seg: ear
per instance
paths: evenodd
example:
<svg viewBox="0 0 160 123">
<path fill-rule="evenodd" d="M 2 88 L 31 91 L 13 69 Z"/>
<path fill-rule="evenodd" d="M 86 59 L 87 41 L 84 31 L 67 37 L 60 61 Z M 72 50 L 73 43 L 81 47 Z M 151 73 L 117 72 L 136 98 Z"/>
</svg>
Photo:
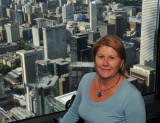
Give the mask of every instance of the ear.
<svg viewBox="0 0 160 123">
<path fill-rule="evenodd" d="M 122 68 L 124 63 L 124 59 L 123 59 L 120 64 L 120 68 Z"/>
</svg>

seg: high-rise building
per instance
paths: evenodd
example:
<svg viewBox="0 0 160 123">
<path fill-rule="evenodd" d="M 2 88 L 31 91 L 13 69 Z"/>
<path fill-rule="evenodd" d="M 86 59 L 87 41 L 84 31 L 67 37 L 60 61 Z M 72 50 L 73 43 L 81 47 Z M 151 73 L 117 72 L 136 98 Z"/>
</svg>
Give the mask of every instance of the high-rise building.
<svg viewBox="0 0 160 123">
<path fill-rule="evenodd" d="M 23 77 L 23 82 L 24 84 L 29 83 L 27 84 L 31 83 L 35 83 L 36 81 L 36 73 L 35 64 L 36 60 L 42 60 L 44 56 L 44 50 L 40 49 L 35 49 L 37 50 L 28 50 L 30 51 L 20 50 L 16 52 L 16 53 L 20 55 L 21 59 L 22 71 L 23 69 L 22 73 Z"/>
<path fill-rule="evenodd" d="M 43 18 L 37 18 L 33 20 L 36 20 L 37 24 L 38 25 L 32 26 L 32 30 L 33 42 L 34 46 L 42 46 L 43 44 L 43 36 L 42 27 L 50 27 L 54 25 L 56 23 L 52 20 Z"/>
<path fill-rule="evenodd" d="M 100 33 L 101 37 L 105 36 L 106 35 L 115 35 L 116 34 L 115 31 L 115 24 L 111 24 L 110 23 L 106 24 L 102 24 L 100 27 Z"/>
<path fill-rule="evenodd" d="M 123 38 L 124 29 L 123 24 L 123 16 L 119 14 L 120 15 L 114 15 L 116 14 L 109 16 L 109 23 L 111 24 L 115 24 L 115 29 L 116 35 L 120 37 L 121 38 Z"/>
<path fill-rule="evenodd" d="M 65 58 L 67 57 L 67 46 L 66 33 L 66 29 L 65 25 L 61 24 L 59 25 L 58 25 L 51 27 L 46 27 L 42 28 L 43 32 L 44 47 L 44 51 L 45 59 L 50 59 Z"/>
<path fill-rule="evenodd" d="M 92 1 L 91 3 L 90 1 L 90 28 L 91 30 L 95 30 L 96 32 L 97 28 L 97 10 L 96 12 L 97 6 L 96 1 Z"/>
<path fill-rule="evenodd" d="M 19 23 L 20 24 L 24 23 L 24 16 L 22 10 L 19 10 L 15 11 L 15 22 Z"/>
<path fill-rule="evenodd" d="M 74 19 L 74 6 L 71 4 L 67 4 L 69 3 L 65 4 L 62 6 L 62 13 L 63 23 L 65 23 L 69 21 L 73 21 Z"/>
<path fill-rule="evenodd" d="M 93 45 L 100 37 L 100 32 L 96 31 L 90 31 L 88 34 L 88 43 Z"/>
<path fill-rule="evenodd" d="M 135 60 L 136 56 L 136 51 L 135 44 L 131 42 L 123 42 L 124 48 L 125 46 L 126 54 L 126 69 L 129 74 L 129 72 L 131 67 L 136 63 L 136 58 Z"/>
<path fill-rule="evenodd" d="M 20 39 L 19 26 L 19 25 L 11 23 L 9 23 L 5 25 L 6 33 L 7 37 L 7 41 L 8 43 L 13 42 L 19 41 Z"/>
<path fill-rule="evenodd" d="M 90 9 L 89 8 L 90 14 L 89 13 L 90 17 L 90 29 L 93 30 L 97 31 L 97 27 L 98 29 L 100 25 L 103 24 L 103 15 L 102 17 L 103 9 L 101 0 L 96 0 L 89 3 L 91 4 L 89 5 Z"/>
<path fill-rule="evenodd" d="M 29 28 L 22 26 L 21 26 L 19 27 L 20 33 L 20 37 L 24 39 L 22 40 L 30 40 L 32 37 L 32 30 L 33 29 Z"/>
<path fill-rule="evenodd" d="M 7 0 L 0 0 L 0 6 L 4 6 L 7 7 Z"/>
<path fill-rule="evenodd" d="M 40 60 L 36 61 L 36 71 L 37 81 L 38 81 L 43 77 L 49 75 L 55 75 L 59 77 L 59 79 L 58 84 L 59 82 L 58 94 L 61 95 L 65 93 L 69 92 L 69 71 L 68 67 L 70 62 L 64 59 L 60 58 L 53 60 Z"/>
<path fill-rule="evenodd" d="M 28 111 L 31 111 L 31 103 L 29 99 L 29 95 L 30 91 L 29 87 L 31 86 L 31 87 L 35 85 L 36 81 L 36 73 L 35 64 L 36 60 L 40 60 L 44 59 L 44 50 L 42 49 L 36 49 L 34 50 L 28 50 L 30 51 L 20 50 L 15 53 L 18 54 L 19 54 L 21 58 L 22 73 L 22 77 L 24 85 L 26 89 L 26 99 L 27 105 L 26 107 Z"/>
<path fill-rule="evenodd" d="M 157 48 L 158 25 L 159 21 L 159 0 L 154 0 L 150 1 L 146 0 L 143 0 L 142 5 L 142 18 L 141 31 L 141 35 L 140 54 L 140 64 L 141 64 L 155 68 L 156 66 Z"/>
<path fill-rule="evenodd" d="M 33 41 L 33 45 L 38 47 L 42 45 L 43 45 L 43 37 L 42 28 L 38 28 L 38 26 L 32 26 L 32 33 Z"/>
<path fill-rule="evenodd" d="M 31 103 L 30 107 L 31 111 L 35 113 L 37 115 L 42 115 L 55 112 L 54 107 L 55 106 L 54 103 L 54 97 L 58 95 L 57 92 L 59 90 L 58 83 L 58 76 L 53 76 L 49 75 L 51 76 L 47 76 L 43 77 L 36 85 L 35 87 L 31 92 L 30 90 L 30 95 L 28 101 L 29 99 Z"/>
<path fill-rule="evenodd" d="M 84 61 L 91 61 L 92 58 L 90 57 L 92 57 L 91 52 L 91 48 L 87 46 L 87 37 L 85 36 L 72 36 L 72 38 L 70 44 L 71 60 L 71 62 Z"/>
<path fill-rule="evenodd" d="M 9 20 L 14 22 L 15 20 L 15 10 L 14 10 L 7 8 L 6 11 L 7 16 L 9 19 Z"/>
<path fill-rule="evenodd" d="M 78 89 L 78 85 L 79 85 L 81 78 L 82 80 L 83 75 L 85 75 L 87 73 L 95 71 L 94 67 L 94 63 L 92 62 L 74 62 L 70 64 L 69 67 L 69 76 L 70 74 L 69 79 L 69 89 L 71 91 L 69 92 L 74 91 Z"/>
<path fill-rule="evenodd" d="M 152 93 L 154 91 L 155 85 L 155 69 L 150 67 L 144 66 L 146 65 L 137 64 L 132 66 L 134 67 L 132 68 L 130 68 L 130 75 L 138 79 L 138 83 L 135 83 L 135 86 L 143 93 Z"/>
<path fill-rule="evenodd" d="M 43 13 L 47 13 L 47 4 L 43 2 L 41 3 L 39 3 L 40 9 L 41 7 L 41 12 Z"/>
</svg>

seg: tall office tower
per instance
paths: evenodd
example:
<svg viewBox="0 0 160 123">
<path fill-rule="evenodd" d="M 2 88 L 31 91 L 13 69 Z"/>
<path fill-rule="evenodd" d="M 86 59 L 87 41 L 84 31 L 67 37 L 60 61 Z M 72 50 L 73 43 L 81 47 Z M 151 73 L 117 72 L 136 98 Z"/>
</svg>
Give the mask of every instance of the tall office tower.
<svg viewBox="0 0 160 123">
<path fill-rule="evenodd" d="M 9 23 L 5 25 L 6 33 L 7 37 L 7 41 L 8 43 L 13 42 L 19 41 L 20 39 L 19 26 L 19 25 L 13 23 Z"/>
<path fill-rule="evenodd" d="M 41 80 L 42 77 L 49 75 L 55 75 L 59 77 L 59 79 L 58 83 L 59 89 L 58 94 L 61 95 L 64 93 L 70 92 L 69 91 L 69 82 L 68 75 L 69 77 L 68 73 L 69 73 L 68 67 L 70 62 L 64 59 L 60 58 L 53 60 L 40 60 L 36 61 L 36 73 L 37 81 Z"/>
<path fill-rule="evenodd" d="M 69 92 L 69 80 L 68 78 L 69 74 L 68 76 L 69 70 L 68 71 L 69 61 L 67 61 L 61 58 L 58 59 L 52 60 L 40 60 L 36 61 L 36 71 L 37 81 L 38 81 L 43 77 L 49 75 L 55 75 L 59 77 L 58 86 L 59 86 L 58 91 L 59 89 L 58 93 L 59 95 L 63 95 L 61 94 Z"/>
<path fill-rule="evenodd" d="M 25 14 L 32 13 L 32 5 L 28 4 L 24 4 L 26 5 L 22 6 L 22 10 Z"/>
<path fill-rule="evenodd" d="M 28 40 L 32 39 L 32 29 L 29 27 L 20 26 L 19 30 L 20 28 L 20 37 L 24 39 L 22 40 Z"/>
<path fill-rule="evenodd" d="M 91 3 L 90 1 L 90 29 L 93 30 L 97 31 L 97 10 L 95 9 L 97 9 L 96 5 L 97 7 L 96 1 L 92 1 Z"/>
<path fill-rule="evenodd" d="M 40 9 L 41 7 L 41 12 L 43 13 L 47 13 L 47 3 L 41 2 L 43 3 L 39 3 Z"/>
<path fill-rule="evenodd" d="M 24 22 L 24 16 L 22 10 L 18 10 L 16 11 L 15 12 L 15 22 L 17 22 L 19 24 L 23 24 Z"/>
<path fill-rule="evenodd" d="M 150 1 L 146 0 L 143 0 L 142 7 L 142 20 L 141 31 L 141 35 L 140 54 L 140 64 L 142 64 L 151 67 L 156 68 L 156 64 L 157 48 L 157 41 L 159 20 L 159 0 L 154 0 Z"/>
<path fill-rule="evenodd" d="M 61 7 L 68 2 L 66 1 L 68 0 L 59 0 L 59 7 Z"/>
<path fill-rule="evenodd" d="M 2 6 L 0 6 L 0 18 L 5 17 L 7 17 L 6 11 L 6 7 Z"/>
<path fill-rule="evenodd" d="M 44 50 L 40 49 L 35 49 L 37 50 L 28 50 L 30 51 L 20 50 L 16 52 L 16 53 L 20 55 L 21 59 L 22 73 L 23 82 L 25 86 L 26 90 L 26 99 L 27 105 L 26 107 L 28 111 L 31 111 L 29 96 L 29 86 L 32 86 L 33 83 L 33 86 L 36 82 L 36 78 L 35 63 L 36 60 L 40 60 L 44 58 Z"/>
<path fill-rule="evenodd" d="M 143 93 L 141 94 L 145 93 L 144 94 L 148 93 L 152 93 L 155 89 L 154 90 L 155 86 L 155 69 L 150 67 L 144 66 L 146 65 L 137 64 L 132 66 L 134 67 L 132 68 L 130 68 L 130 75 L 138 79 L 138 84 L 137 82 L 135 86 Z"/>
<path fill-rule="evenodd" d="M 125 10 L 115 10 L 116 15 L 121 15 L 123 18 L 123 25 L 122 23 L 123 27 L 123 34 L 124 32 L 125 31 L 127 30 L 128 20 L 128 12 Z"/>
<path fill-rule="evenodd" d="M 136 8 L 130 8 L 130 17 L 135 16 L 136 16 Z"/>
<path fill-rule="evenodd" d="M 87 73 L 95 71 L 94 67 L 94 63 L 92 62 L 74 62 L 70 64 L 69 67 L 69 76 L 70 74 L 69 79 L 69 90 L 70 92 L 73 91 L 77 90 L 79 83 L 83 76 Z"/>
<path fill-rule="evenodd" d="M 103 25 L 103 15 L 102 17 L 103 12 L 103 8 L 102 1 L 100 0 L 96 0 L 97 4 L 96 10 L 97 12 L 97 24 L 98 28 L 102 23 Z"/>
<path fill-rule="evenodd" d="M 69 21 L 73 21 L 74 19 L 74 6 L 71 4 L 64 4 L 62 7 L 62 13 L 63 23 L 65 23 Z"/>
<path fill-rule="evenodd" d="M 46 27 L 42 28 L 43 32 L 44 46 L 44 51 L 45 59 L 50 59 L 65 58 L 67 57 L 67 46 L 66 33 L 66 29 L 65 25 L 61 24 L 62 25 L 58 25 L 51 27 Z"/>
<path fill-rule="evenodd" d="M 35 64 L 36 60 L 42 60 L 44 57 L 44 50 L 42 49 L 36 49 L 34 50 L 28 50 L 30 51 L 20 50 L 16 52 L 16 53 L 20 55 L 21 59 L 21 63 L 23 72 L 22 71 L 23 75 L 22 73 L 23 77 L 23 82 L 24 84 L 28 83 L 28 84 L 37 82 L 36 81 L 36 75 Z"/>
<path fill-rule="evenodd" d="M 71 62 L 84 61 L 91 61 L 91 55 L 92 57 L 91 52 L 91 48 L 87 47 L 87 40 L 86 36 L 72 36 L 72 38 L 70 44 L 71 59 Z"/>
<path fill-rule="evenodd" d="M 1 73 L 0 76 L 0 86 L 1 84 L 0 89 L 0 95 L 4 94 L 5 92 L 4 81 L 4 79 Z"/>
<path fill-rule="evenodd" d="M 107 24 L 102 24 L 100 27 L 100 36 L 102 37 L 106 35 L 115 35 L 116 34 L 115 31 L 115 24 L 111 24 L 109 23 Z"/>
<path fill-rule="evenodd" d="M 123 38 L 124 29 L 123 26 L 123 16 L 121 15 L 113 15 L 109 16 L 109 23 L 111 24 L 115 24 L 115 29 L 116 35 L 120 37 L 121 38 Z"/>
<path fill-rule="evenodd" d="M 129 74 L 129 72 L 131 67 L 135 64 L 136 64 L 136 59 L 137 55 L 136 57 L 136 51 L 135 44 L 131 42 L 123 42 L 124 48 L 125 46 L 126 54 L 126 69 Z"/>
<path fill-rule="evenodd" d="M 1 6 L 7 7 L 7 3 L 8 5 L 7 0 L 0 0 L 0 6 Z"/>
<path fill-rule="evenodd" d="M 7 16 L 9 19 L 9 20 L 14 22 L 15 20 L 15 10 L 9 9 L 7 8 L 6 10 Z"/>
<path fill-rule="evenodd" d="M 0 0 L 0 19 L 2 17 L 6 17 L 6 12 L 7 4 L 7 0 Z"/>
<path fill-rule="evenodd" d="M 52 76 L 46 76 L 42 78 L 39 82 L 39 83 L 36 84 L 35 89 L 36 90 L 30 91 L 30 95 L 28 101 L 29 99 L 31 103 L 30 107 L 32 112 L 36 114 L 37 116 L 51 113 L 55 112 L 55 107 L 54 102 L 55 104 L 54 97 L 57 96 L 57 91 L 59 90 L 58 83 L 58 78 L 59 80 L 58 76 L 54 76 L 56 75 Z"/>
<path fill-rule="evenodd" d="M 35 19 L 37 23 L 37 25 L 33 26 L 32 25 L 32 30 L 33 42 L 34 46 L 39 46 L 37 47 L 42 46 L 43 46 L 43 36 L 42 27 L 50 27 L 56 24 L 55 23 L 53 20 L 42 18 L 38 18 L 36 19 Z"/>
<path fill-rule="evenodd" d="M 42 28 L 38 28 L 37 26 L 32 26 L 32 33 L 33 41 L 33 45 L 38 47 L 43 45 L 43 37 Z"/>
</svg>

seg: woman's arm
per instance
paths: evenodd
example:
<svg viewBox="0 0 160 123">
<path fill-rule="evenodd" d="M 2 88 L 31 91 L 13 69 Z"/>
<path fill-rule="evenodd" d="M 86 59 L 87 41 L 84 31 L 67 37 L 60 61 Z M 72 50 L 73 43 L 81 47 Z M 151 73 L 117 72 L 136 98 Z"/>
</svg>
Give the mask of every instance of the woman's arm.
<svg viewBox="0 0 160 123">
<path fill-rule="evenodd" d="M 142 97 L 140 92 L 139 91 L 136 91 L 132 92 L 132 93 L 127 96 L 129 97 L 125 100 L 125 104 L 124 107 L 125 111 L 124 114 L 125 112 L 126 123 L 146 123 L 146 114 L 144 101 Z"/>
</svg>

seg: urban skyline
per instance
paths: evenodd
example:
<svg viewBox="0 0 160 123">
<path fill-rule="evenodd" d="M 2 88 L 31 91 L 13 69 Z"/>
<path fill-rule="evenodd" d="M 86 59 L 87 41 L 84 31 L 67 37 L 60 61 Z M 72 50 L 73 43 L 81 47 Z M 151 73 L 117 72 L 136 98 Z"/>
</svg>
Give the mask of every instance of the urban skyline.
<svg viewBox="0 0 160 123">
<path fill-rule="evenodd" d="M 158 23 L 159 13 L 158 9 L 160 4 L 158 0 L 154 0 L 150 3 L 145 0 L 142 4 L 141 2 L 136 6 L 123 5 L 122 3 L 111 2 L 104 5 L 104 1 L 97 0 L 93 1 L 85 0 L 77 0 L 73 1 L 69 0 L 46 0 L 42 1 L 34 0 L 0 0 L 0 66 L 9 66 L 9 72 L 0 71 L 0 84 L 2 85 L 0 88 L 0 107 L 3 113 L 0 112 L 0 120 L 4 122 L 24 119 L 65 110 L 65 103 L 74 94 L 75 94 L 82 76 L 87 73 L 95 71 L 92 56 L 92 47 L 97 40 L 105 35 L 116 35 L 121 38 L 122 41 L 126 50 L 126 69 L 131 78 L 127 79 L 138 88 L 142 94 L 150 93 L 155 91 L 156 63 Z M 154 9 L 146 9 L 152 3 Z M 145 19 L 149 17 L 151 19 Z"/>
</svg>

